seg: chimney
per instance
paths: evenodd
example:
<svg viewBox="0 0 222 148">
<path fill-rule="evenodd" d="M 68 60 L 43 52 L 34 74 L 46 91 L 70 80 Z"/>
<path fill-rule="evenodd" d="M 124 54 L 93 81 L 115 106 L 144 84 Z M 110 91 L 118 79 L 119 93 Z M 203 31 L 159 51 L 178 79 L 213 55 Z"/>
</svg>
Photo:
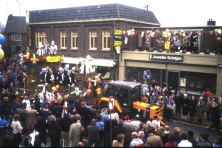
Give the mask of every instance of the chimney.
<svg viewBox="0 0 222 148">
<path fill-rule="evenodd" d="M 27 9 L 26 14 L 26 23 L 29 23 L 29 11 Z"/>
<path fill-rule="evenodd" d="M 12 23 L 13 19 L 13 15 L 11 13 L 8 17 L 8 21 L 11 21 Z"/>
<path fill-rule="evenodd" d="M 207 26 L 216 26 L 216 21 L 213 21 L 212 18 L 211 19 L 210 18 L 208 22 L 207 20 Z"/>
</svg>

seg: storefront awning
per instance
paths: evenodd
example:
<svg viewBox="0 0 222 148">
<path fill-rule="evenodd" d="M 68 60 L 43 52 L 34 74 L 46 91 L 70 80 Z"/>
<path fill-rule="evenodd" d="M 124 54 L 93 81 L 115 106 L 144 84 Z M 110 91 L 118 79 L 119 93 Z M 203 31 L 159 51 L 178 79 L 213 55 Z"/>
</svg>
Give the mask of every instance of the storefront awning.
<svg viewBox="0 0 222 148">
<path fill-rule="evenodd" d="M 92 59 L 91 64 L 97 66 L 112 67 L 117 66 L 117 62 L 118 63 L 116 60 L 106 59 Z M 65 57 L 64 58 L 63 62 L 60 63 L 73 64 L 78 64 L 80 63 L 82 58 L 81 58 Z"/>
</svg>

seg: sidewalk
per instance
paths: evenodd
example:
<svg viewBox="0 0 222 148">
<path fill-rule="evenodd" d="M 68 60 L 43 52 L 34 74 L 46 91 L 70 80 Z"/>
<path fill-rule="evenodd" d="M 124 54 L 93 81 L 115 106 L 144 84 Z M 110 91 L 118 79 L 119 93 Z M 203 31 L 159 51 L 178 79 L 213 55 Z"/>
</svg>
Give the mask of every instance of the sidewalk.
<svg viewBox="0 0 222 148">
<path fill-rule="evenodd" d="M 204 118 L 202 119 L 202 123 L 200 123 L 199 124 L 198 119 L 195 115 L 194 120 L 195 121 L 190 121 L 190 116 L 188 115 L 186 119 L 184 119 L 182 118 L 182 114 L 179 116 L 181 117 L 173 115 L 172 119 L 179 121 L 184 122 L 191 124 L 193 124 L 201 126 L 206 126 L 204 127 L 211 125 L 212 124 L 212 120 L 207 120 L 207 116 L 205 111 L 204 115 Z"/>
</svg>

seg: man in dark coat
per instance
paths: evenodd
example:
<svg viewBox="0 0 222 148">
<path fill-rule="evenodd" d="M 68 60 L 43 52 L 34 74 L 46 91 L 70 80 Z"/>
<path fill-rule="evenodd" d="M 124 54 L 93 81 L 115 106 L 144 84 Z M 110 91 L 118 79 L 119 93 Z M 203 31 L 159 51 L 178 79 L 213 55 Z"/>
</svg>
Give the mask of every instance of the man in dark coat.
<svg viewBox="0 0 222 148">
<path fill-rule="evenodd" d="M 51 147 L 59 147 L 60 145 L 61 134 L 61 130 L 62 130 L 60 126 L 56 121 L 56 117 L 54 116 L 50 119 L 49 128 L 49 133 L 51 145 Z"/>
<path fill-rule="evenodd" d="M 70 72 L 68 72 L 66 77 L 65 78 L 65 83 L 63 83 L 69 87 L 73 87 L 74 85 L 74 79 L 72 77 Z"/>
<path fill-rule="evenodd" d="M 40 81 L 40 82 L 49 83 L 50 83 L 50 73 L 46 70 L 45 70 L 43 75 Z"/>
<path fill-rule="evenodd" d="M 90 124 L 89 125 L 88 127 L 87 125 L 88 140 L 88 146 L 98 147 L 99 145 L 100 139 L 99 134 L 99 130 L 100 130 L 99 126 L 96 125 L 96 120 L 94 119 L 92 119 Z"/>
<path fill-rule="evenodd" d="M 52 114 L 55 115 L 56 118 L 60 118 L 61 119 L 62 110 L 62 106 L 59 104 L 57 103 L 59 102 L 55 102 L 55 104 L 52 109 Z"/>
<path fill-rule="evenodd" d="M 65 77 L 64 70 L 61 68 L 59 69 L 60 73 L 58 74 L 57 81 L 59 85 L 65 85 Z"/>
<path fill-rule="evenodd" d="M 81 116 L 81 121 L 82 119 L 81 123 L 85 130 L 86 128 L 88 125 L 87 124 L 88 118 L 91 113 L 90 109 L 88 108 L 87 107 L 86 102 L 82 102 L 81 104 L 81 108 L 79 109 L 79 113 Z"/>
<path fill-rule="evenodd" d="M 111 120 L 112 124 L 112 130 L 113 128 L 114 127 L 118 125 L 118 124 L 117 120 L 112 116 L 114 115 L 111 115 L 111 119 L 107 119 L 109 120 L 107 120 L 103 123 L 105 123 L 104 129 L 106 137 L 105 144 L 107 147 L 110 147 L 110 120 Z"/>
<path fill-rule="evenodd" d="M 126 130 L 126 129 L 127 128 L 123 127 L 124 121 L 121 119 L 120 118 L 118 126 L 114 126 L 113 131 L 112 129 L 113 136 L 113 140 L 117 140 L 117 135 L 121 133 L 124 134 L 125 134 Z"/>
</svg>

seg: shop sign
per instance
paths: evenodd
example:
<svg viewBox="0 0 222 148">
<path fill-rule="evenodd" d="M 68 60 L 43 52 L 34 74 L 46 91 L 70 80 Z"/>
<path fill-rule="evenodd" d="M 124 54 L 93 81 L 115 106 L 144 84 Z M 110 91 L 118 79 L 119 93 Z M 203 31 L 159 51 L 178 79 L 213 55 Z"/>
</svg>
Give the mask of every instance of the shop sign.
<svg viewBox="0 0 222 148">
<path fill-rule="evenodd" d="M 61 57 L 59 56 L 47 56 L 46 59 L 47 62 L 60 62 Z"/>
<path fill-rule="evenodd" d="M 121 46 L 122 46 L 122 41 L 114 41 L 114 47 Z"/>
<path fill-rule="evenodd" d="M 123 34 L 122 30 L 114 30 L 114 35 L 122 35 Z"/>
<path fill-rule="evenodd" d="M 150 54 L 149 57 L 150 60 L 167 61 L 182 62 L 183 62 L 183 56 L 181 55 L 168 55 L 154 54 Z"/>
<path fill-rule="evenodd" d="M 28 45 L 29 47 L 32 46 L 31 35 L 31 27 L 28 27 Z"/>
</svg>

